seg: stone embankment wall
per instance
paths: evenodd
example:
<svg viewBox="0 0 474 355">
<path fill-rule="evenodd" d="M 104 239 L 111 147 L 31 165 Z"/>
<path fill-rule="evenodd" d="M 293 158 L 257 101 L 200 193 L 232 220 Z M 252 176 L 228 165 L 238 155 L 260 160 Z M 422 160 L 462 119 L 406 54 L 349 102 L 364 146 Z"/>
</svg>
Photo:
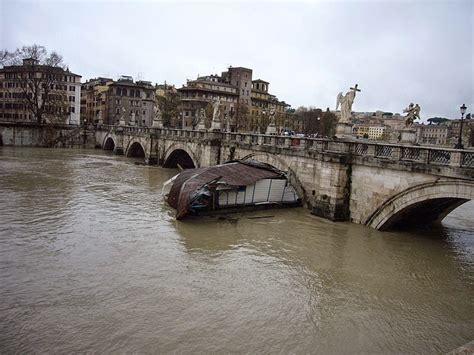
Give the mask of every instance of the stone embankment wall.
<svg viewBox="0 0 474 355">
<path fill-rule="evenodd" d="M 0 123 L 0 145 L 11 146 L 46 147 L 88 148 L 93 148 L 96 146 L 94 130 L 82 127 L 63 125 L 48 125 L 13 123 Z"/>
</svg>

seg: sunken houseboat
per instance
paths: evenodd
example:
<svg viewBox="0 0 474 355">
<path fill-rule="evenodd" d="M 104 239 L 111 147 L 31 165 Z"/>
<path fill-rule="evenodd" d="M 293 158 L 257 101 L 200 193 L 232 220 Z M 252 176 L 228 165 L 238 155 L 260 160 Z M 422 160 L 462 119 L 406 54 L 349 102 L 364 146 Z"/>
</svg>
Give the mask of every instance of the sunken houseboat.
<svg viewBox="0 0 474 355">
<path fill-rule="evenodd" d="M 240 160 L 205 168 L 189 169 L 184 170 L 166 182 L 163 187 L 163 195 L 168 203 L 176 210 L 176 216 L 178 220 L 190 215 L 201 215 L 226 212 L 242 212 L 247 210 L 283 206 L 301 206 L 301 201 L 294 188 L 290 185 L 286 173 L 270 165 L 251 160 Z"/>
</svg>

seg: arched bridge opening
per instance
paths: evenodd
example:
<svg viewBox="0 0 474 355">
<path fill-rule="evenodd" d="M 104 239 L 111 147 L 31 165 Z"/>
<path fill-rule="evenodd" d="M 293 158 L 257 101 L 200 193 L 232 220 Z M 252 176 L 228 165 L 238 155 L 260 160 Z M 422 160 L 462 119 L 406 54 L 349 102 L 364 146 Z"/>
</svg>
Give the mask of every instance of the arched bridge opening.
<svg viewBox="0 0 474 355">
<path fill-rule="evenodd" d="M 427 184 L 411 188 L 391 198 L 376 210 L 367 220 L 365 224 L 379 230 L 394 230 L 407 229 L 426 226 L 439 223 L 450 213 L 455 209 L 467 202 L 474 199 L 474 182 L 461 182 L 444 182 L 431 184 Z"/>
<path fill-rule="evenodd" d="M 386 221 L 379 229 L 384 231 L 389 230 L 401 230 L 427 226 L 441 222 L 448 214 L 461 205 L 469 201 L 468 199 L 450 198 L 436 198 L 413 204 L 395 214 Z"/>
<path fill-rule="evenodd" d="M 127 153 L 127 157 L 145 158 L 145 152 L 141 144 L 137 142 L 134 142 L 129 148 Z"/>
<path fill-rule="evenodd" d="M 115 147 L 115 143 L 113 139 L 110 137 L 108 137 L 105 142 L 104 145 L 103 149 L 105 150 L 109 150 L 113 151 Z"/>
<path fill-rule="evenodd" d="M 194 163 L 192 158 L 190 156 L 185 150 L 181 149 L 177 149 L 172 152 L 171 153 L 165 161 L 163 166 L 166 168 L 176 168 L 179 166 L 184 169 L 189 169 L 194 168 L 196 167 Z"/>
</svg>

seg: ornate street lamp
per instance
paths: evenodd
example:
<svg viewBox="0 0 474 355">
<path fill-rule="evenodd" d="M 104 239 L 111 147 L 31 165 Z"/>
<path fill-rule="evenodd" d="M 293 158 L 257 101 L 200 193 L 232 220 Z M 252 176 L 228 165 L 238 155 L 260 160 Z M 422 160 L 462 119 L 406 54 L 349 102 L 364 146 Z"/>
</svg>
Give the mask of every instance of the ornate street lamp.
<svg viewBox="0 0 474 355">
<path fill-rule="evenodd" d="M 454 148 L 457 149 L 464 149 L 464 147 L 462 143 L 462 136 L 463 122 L 463 118 L 467 108 L 464 103 L 460 108 L 461 113 L 462 117 L 461 118 L 459 135 L 458 139 L 458 143 L 456 144 Z"/>
</svg>

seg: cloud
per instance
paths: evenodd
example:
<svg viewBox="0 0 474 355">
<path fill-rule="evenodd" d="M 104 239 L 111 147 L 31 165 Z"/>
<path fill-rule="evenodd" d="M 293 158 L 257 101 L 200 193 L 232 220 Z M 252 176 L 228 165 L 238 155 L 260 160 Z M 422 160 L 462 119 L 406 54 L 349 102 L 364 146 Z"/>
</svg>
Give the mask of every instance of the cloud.
<svg viewBox="0 0 474 355">
<path fill-rule="evenodd" d="M 459 105 L 464 103 L 474 112 L 473 77 L 473 3 L 469 1 L 355 1 L 286 3 L 282 2 L 201 3 L 195 2 L 113 2 L 109 1 L 87 2 L 24 2 L 3 0 L 1 23 L 1 46 L 11 49 L 27 44 L 38 43 L 62 53 L 71 70 L 82 75 L 84 80 L 98 76 L 116 77 L 125 74 L 156 82 L 167 81 L 181 86 L 189 78 L 195 78 L 198 74 L 219 73 L 229 65 L 251 67 L 254 77 L 269 80 L 271 92 L 295 107 L 301 106 L 334 107 L 336 94 L 357 83 L 361 88 L 353 107 L 357 111 L 381 110 L 399 112 L 411 101 L 421 104 L 423 119 L 434 116 L 459 117 Z"/>
</svg>

